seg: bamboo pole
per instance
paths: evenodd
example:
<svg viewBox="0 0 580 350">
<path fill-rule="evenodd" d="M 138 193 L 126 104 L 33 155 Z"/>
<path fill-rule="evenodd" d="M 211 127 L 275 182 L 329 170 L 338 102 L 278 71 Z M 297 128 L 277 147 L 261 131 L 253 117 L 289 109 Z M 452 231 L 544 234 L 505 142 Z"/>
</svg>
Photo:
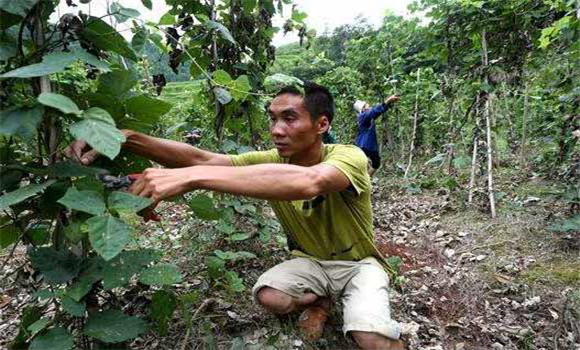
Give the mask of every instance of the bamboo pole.
<svg viewBox="0 0 580 350">
<path fill-rule="evenodd" d="M 487 93 L 486 98 L 484 112 L 486 123 L 486 134 L 488 169 L 488 191 L 490 210 L 491 215 L 492 219 L 496 217 L 495 200 L 494 196 L 493 179 L 493 164 L 491 128 L 490 113 L 491 108 L 492 104 L 491 98 L 491 94 Z M 483 62 L 484 66 L 488 66 L 488 57 L 486 35 L 485 29 L 482 33 L 482 44 Z M 486 82 L 490 81 L 489 80 L 486 74 Z"/>
<path fill-rule="evenodd" d="M 404 174 L 404 178 L 407 178 L 410 168 L 412 164 L 413 155 L 415 150 L 415 141 L 417 128 L 418 112 L 418 104 L 420 88 L 420 67 L 417 70 L 417 81 L 415 105 L 414 117 L 413 126 L 412 136 L 410 141 L 409 154 L 409 158 L 407 166 Z"/>
</svg>

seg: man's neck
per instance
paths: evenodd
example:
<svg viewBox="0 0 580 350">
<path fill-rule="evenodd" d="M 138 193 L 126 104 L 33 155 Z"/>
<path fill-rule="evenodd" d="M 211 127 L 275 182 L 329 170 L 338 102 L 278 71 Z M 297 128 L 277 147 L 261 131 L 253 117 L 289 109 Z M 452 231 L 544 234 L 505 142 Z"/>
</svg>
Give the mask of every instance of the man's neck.
<svg viewBox="0 0 580 350">
<path fill-rule="evenodd" d="M 323 151 L 323 144 L 321 140 L 318 140 L 313 146 L 301 153 L 291 157 L 289 163 L 292 164 L 302 166 L 313 166 L 320 163 L 322 159 Z"/>
</svg>

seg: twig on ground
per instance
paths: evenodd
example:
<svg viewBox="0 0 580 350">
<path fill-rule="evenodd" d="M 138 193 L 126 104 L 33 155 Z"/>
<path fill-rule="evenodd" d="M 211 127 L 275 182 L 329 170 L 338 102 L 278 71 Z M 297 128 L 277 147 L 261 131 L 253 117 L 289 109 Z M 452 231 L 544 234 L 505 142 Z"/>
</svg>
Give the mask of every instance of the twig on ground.
<svg viewBox="0 0 580 350">
<path fill-rule="evenodd" d="M 458 251 L 456 254 L 460 254 L 468 252 L 485 248 L 488 248 L 505 244 L 506 243 L 513 243 L 513 240 L 503 240 L 503 241 L 486 244 L 473 247 L 474 248 L 470 248 Z"/>
<path fill-rule="evenodd" d="M 208 306 L 214 302 L 216 300 L 212 298 L 208 298 L 199 306 L 193 314 L 191 318 L 192 320 L 195 319 L 198 314 Z M 185 336 L 180 348 L 181 350 L 185 350 L 188 342 L 191 330 L 191 326 L 188 326 Z"/>
</svg>

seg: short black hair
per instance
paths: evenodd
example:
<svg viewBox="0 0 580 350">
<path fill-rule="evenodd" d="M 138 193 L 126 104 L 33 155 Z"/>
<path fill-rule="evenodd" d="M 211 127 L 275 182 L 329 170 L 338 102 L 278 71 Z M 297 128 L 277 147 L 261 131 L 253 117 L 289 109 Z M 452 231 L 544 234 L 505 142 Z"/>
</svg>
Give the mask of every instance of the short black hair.
<svg viewBox="0 0 580 350">
<path fill-rule="evenodd" d="M 288 86 L 281 89 L 274 95 L 277 96 L 284 94 L 289 94 L 298 95 L 303 97 L 305 106 L 311 116 L 312 121 L 315 122 L 320 115 L 325 115 L 331 124 L 334 116 L 334 100 L 332 95 L 326 87 L 309 81 L 305 81 L 303 87 L 304 93 L 298 87 L 292 86 Z"/>
</svg>

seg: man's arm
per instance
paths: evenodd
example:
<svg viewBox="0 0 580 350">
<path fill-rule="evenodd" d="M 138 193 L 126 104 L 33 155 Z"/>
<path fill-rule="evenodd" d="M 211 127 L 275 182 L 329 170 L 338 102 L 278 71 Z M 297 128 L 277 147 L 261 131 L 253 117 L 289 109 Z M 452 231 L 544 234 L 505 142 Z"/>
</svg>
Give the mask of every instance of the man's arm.
<svg viewBox="0 0 580 350">
<path fill-rule="evenodd" d="M 260 164 L 256 165 L 235 167 L 227 166 L 199 166 L 176 169 L 147 169 L 142 176 L 132 187 L 132 193 L 144 197 L 149 197 L 155 202 L 182 194 L 197 189 L 203 189 L 269 200 L 291 200 L 310 199 L 325 193 L 343 191 L 349 187 L 350 182 L 344 174 L 332 165 L 320 164 L 310 167 L 305 167 L 287 164 Z"/>
<path fill-rule="evenodd" d="M 121 130 L 127 139 L 121 148 L 138 155 L 154 161 L 166 167 L 173 168 L 178 168 L 199 165 L 207 165 L 230 166 L 232 165 L 230 158 L 226 155 L 205 151 L 185 143 L 153 137 L 137 132 L 130 130 Z M 70 158 L 77 159 L 83 164 L 87 165 L 93 162 L 99 155 L 95 150 L 84 151 L 89 147 L 84 140 L 79 140 L 74 142 L 65 150 L 65 154 Z"/>
<path fill-rule="evenodd" d="M 390 95 L 385 101 L 385 102 L 375 106 L 371 109 L 366 112 L 361 113 L 359 116 L 359 126 L 364 127 L 369 127 L 371 120 L 377 119 L 379 117 L 385 112 L 396 102 L 401 98 L 396 95 Z"/>
</svg>

